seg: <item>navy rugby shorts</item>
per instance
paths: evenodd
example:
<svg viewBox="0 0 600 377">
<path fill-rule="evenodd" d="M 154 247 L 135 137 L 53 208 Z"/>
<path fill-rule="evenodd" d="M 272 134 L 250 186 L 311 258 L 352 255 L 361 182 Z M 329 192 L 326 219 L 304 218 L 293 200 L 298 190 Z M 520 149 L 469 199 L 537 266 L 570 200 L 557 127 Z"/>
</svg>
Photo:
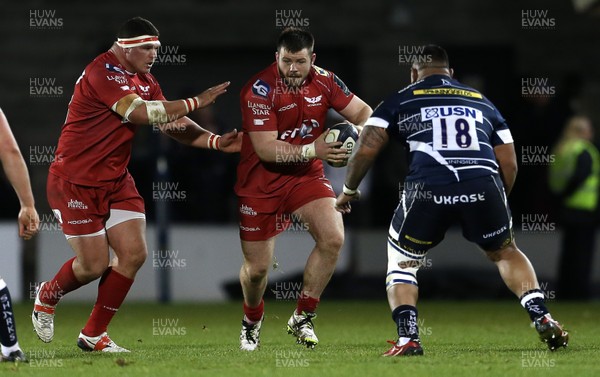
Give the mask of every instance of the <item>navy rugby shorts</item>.
<svg viewBox="0 0 600 377">
<path fill-rule="evenodd" d="M 495 251 L 508 245 L 513 240 L 511 215 L 502 181 L 497 174 L 445 185 L 430 186 L 425 183 L 412 181 L 405 182 L 400 202 L 395 211 L 389 230 L 389 241 L 411 253 L 422 254 L 442 241 L 448 228 L 454 223 L 461 224 L 463 236 L 486 251 Z"/>
</svg>

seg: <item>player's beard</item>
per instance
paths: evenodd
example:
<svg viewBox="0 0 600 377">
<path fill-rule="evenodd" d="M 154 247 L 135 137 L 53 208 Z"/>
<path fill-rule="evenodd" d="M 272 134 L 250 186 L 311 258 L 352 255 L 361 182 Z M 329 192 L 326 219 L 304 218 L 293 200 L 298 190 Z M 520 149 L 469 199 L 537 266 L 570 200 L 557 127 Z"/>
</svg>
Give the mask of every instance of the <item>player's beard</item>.
<svg viewBox="0 0 600 377">
<path fill-rule="evenodd" d="M 283 80 L 286 86 L 296 89 L 300 87 L 304 80 L 303 76 L 298 75 L 300 76 L 285 76 Z"/>
</svg>

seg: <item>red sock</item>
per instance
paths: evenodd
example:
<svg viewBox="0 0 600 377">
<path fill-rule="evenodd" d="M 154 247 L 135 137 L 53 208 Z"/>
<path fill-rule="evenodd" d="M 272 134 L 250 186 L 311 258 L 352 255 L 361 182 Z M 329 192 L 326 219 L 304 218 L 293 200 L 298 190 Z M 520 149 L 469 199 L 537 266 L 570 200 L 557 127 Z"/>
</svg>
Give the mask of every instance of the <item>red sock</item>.
<svg viewBox="0 0 600 377">
<path fill-rule="evenodd" d="M 125 298 L 134 280 L 126 277 L 109 267 L 103 275 L 100 281 L 98 289 L 98 297 L 91 314 L 82 332 L 85 336 L 93 337 L 98 336 L 106 331 L 109 323 L 118 310 Z"/>
<path fill-rule="evenodd" d="M 261 299 L 261 300 L 260 304 L 256 307 L 254 308 L 248 307 L 244 301 L 243 307 L 244 313 L 247 319 L 252 322 L 255 323 L 261 320 L 263 316 L 264 312 L 264 300 Z"/>
<path fill-rule="evenodd" d="M 317 298 L 313 298 L 307 295 L 303 294 L 298 298 L 297 305 L 296 314 L 301 314 L 302 312 L 313 313 L 315 312 L 318 305 L 320 301 L 321 300 Z"/>
<path fill-rule="evenodd" d="M 84 285 L 77 280 L 73 271 L 72 265 L 76 257 L 74 257 L 66 262 L 60 269 L 53 279 L 47 282 L 40 291 L 39 296 L 41 302 L 47 305 L 55 306 L 59 301 L 63 295 L 76 289 Z"/>
</svg>

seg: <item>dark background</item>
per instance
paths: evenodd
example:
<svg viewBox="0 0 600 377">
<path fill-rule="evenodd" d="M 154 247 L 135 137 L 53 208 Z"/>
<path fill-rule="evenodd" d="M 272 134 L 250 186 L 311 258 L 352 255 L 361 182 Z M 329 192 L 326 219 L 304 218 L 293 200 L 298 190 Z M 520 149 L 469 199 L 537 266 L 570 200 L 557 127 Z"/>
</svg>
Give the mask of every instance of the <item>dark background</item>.
<svg viewBox="0 0 600 377">
<path fill-rule="evenodd" d="M 316 39 L 317 64 L 338 74 L 354 92 L 374 108 L 384 96 L 409 84 L 409 65 L 399 63 L 399 46 L 418 46 L 432 42 L 446 48 L 458 79 L 479 89 L 499 108 L 511 127 L 519 160 L 523 148 L 538 146 L 552 148 L 568 116 L 578 113 L 590 116 L 596 126 L 600 121 L 600 112 L 597 105 L 600 92 L 599 5 L 595 1 L 589 9 L 577 9 L 572 1 L 543 1 L 497 2 L 473 0 L 340 1 L 258 2 L 172 0 L 168 2 L 128 2 L 108 0 L 101 2 L 60 1 L 26 1 L 3 3 L 0 42 L 3 54 L 0 72 L 0 104 L 8 118 L 29 168 L 39 213 L 51 213 L 44 196 L 48 164 L 31 164 L 32 149 L 55 146 L 75 82 L 86 65 L 96 56 L 110 47 L 120 25 L 127 19 L 137 15 L 150 19 L 160 31 L 162 45 L 177 48 L 178 63 L 158 64 L 151 70 L 160 83 L 167 98 L 176 99 L 196 94 L 217 83 L 228 80 L 232 82 L 230 89 L 212 108 L 194 114 L 195 119 L 204 127 L 220 133 L 240 127 L 239 92 L 248 78 L 274 61 L 275 42 L 281 29 L 277 24 L 277 11 L 298 10 Z M 152 200 L 152 183 L 156 181 L 155 158 L 159 143 L 166 143 L 172 181 L 188 193 L 185 201 L 170 203 L 173 223 L 236 223 L 236 201 L 233 191 L 237 156 L 184 147 L 146 127 L 136 137 L 130 169 L 146 202 L 149 221 L 153 221 L 156 202 Z M 401 145 L 391 144 L 382 154 L 373 170 L 370 195 L 355 206 L 356 214 L 345 219 L 352 225 L 367 228 L 386 228 L 398 198 L 398 183 L 405 173 L 405 154 Z M 546 164 L 520 165 L 520 173 L 510 200 L 515 222 L 525 213 L 549 214 L 551 222 L 555 212 L 546 184 Z M 18 202 L 10 185 L 0 173 L 0 219 L 14 220 L 18 211 Z M 552 95 L 527 98 L 522 95 L 523 78 L 545 78 L 554 90 Z M 48 78 L 63 90 L 61 95 L 36 97 L 31 95 L 31 79 Z M 526 10 L 545 11 L 545 20 L 552 19 L 554 27 L 525 29 L 522 24 Z M 31 27 L 32 20 L 44 19 L 56 26 Z"/>
</svg>

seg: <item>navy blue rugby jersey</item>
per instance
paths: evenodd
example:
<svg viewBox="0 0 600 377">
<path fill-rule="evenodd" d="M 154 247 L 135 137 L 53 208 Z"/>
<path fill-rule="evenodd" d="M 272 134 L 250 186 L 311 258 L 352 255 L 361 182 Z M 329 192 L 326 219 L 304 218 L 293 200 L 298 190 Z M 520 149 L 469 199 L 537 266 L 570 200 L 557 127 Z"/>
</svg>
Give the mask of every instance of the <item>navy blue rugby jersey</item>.
<svg viewBox="0 0 600 377">
<path fill-rule="evenodd" d="M 366 125 L 385 128 L 391 137 L 406 143 L 409 149 L 409 171 L 406 181 L 422 181 L 429 184 L 438 185 L 451 183 L 494 174 L 498 174 L 498 166 L 493 149 L 497 145 L 512 143 L 513 139 L 505 120 L 493 104 L 479 92 L 445 75 L 432 75 L 410 85 L 386 98 L 374 111 Z"/>
</svg>

